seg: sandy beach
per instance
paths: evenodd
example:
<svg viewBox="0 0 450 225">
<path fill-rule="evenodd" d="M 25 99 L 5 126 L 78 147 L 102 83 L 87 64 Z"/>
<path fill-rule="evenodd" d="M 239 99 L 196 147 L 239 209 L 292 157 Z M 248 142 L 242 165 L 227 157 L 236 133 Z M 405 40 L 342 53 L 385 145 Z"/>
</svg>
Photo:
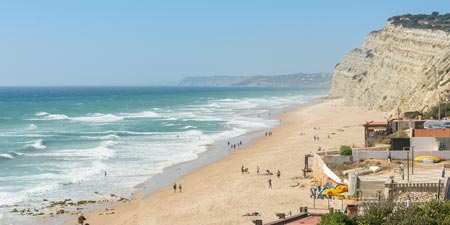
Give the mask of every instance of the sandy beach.
<svg viewBox="0 0 450 225">
<path fill-rule="evenodd" d="M 377 112 L 365 112 L 355 107 L 343 106 L 343 101 L 339 99 L 334 100 L 321 100 L 311 105 L 299 108 L 281 115 L 281 125 L 272 130 L 272 136 L 263 137 L 247 147 L 239 150 L 214 163 L 210 164 L 184 176 L 175 182 L 182 185 L 182 193 L 174 193 L 172 185 L 156 191 L 144 198 L 138 193 L 132 201 L 115 206 L 112 210 L 94 211 L 85 215 L 90 225 L 128 225 L 187 224 L 253 224 L 252 219 L 260 218 L 265 223 L 278 219 L 274 213 L 298 213 L 299 207 L 308 206 L 312 212 L 313 200 L 309 198 L 310 179 L 294 179 L 303 176 L 301 170 L 304 166 L 304 154 L 318 151 L 319 147 L 326 150 L 335 150 L 342 144 L 360 146 L 364 143 L 363 121 L 384 120 L 385 115 Z M 316 210 L 325 210 L 328 204 L 326 200 L 316 200 Z M 257 212 L 262 216 L 256 217 L 242 215 L 253 212 Z M 241 174 L 241 166 L 248 168 L 249 174 Z M 275 175 L 264 175 L 267 168 Z M 256 166 L 260 167 L 261 175 L 256 175 Z M 270 178 L 272 182 L 272 190 L 267 186 Z M 279 179 L 276 175 L 277 169 L 282 173 Z M 312 140 L 314 136 L 320 137 L 317 141 Z M 300 186 L 293 187 L 296 183 L 300 181 Z M 340 202 L 331 202 L 338 207 Z M 75 224 L 74 220 L 65 224 Z"/>
</svg>

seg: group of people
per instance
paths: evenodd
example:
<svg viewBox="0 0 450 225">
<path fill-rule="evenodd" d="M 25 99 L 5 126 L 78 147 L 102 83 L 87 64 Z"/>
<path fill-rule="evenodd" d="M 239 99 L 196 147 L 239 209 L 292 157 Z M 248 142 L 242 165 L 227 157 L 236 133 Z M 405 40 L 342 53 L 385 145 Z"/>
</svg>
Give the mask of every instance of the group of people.
<svg viewBox="0 0 450 225">
<path fill-rule="evenodd" d="M 244 174 L 245 173 L 249 174 L 248 168 L 246 168 L 242 165 L 241 169 L 241 173 Z"/>
<path fill-rule="evenodd" d="M 272 181 L 270 178 L 268 181 L 268 185 L 269 189 L 272 189 Z M 279 179 L 281 175 L 280 169 L 279 171 L 278 169 L 276 176 L 277 174 L 277 178 Z M 274 175 L 268 170 L 266 171 L 268 175 Z"/>
<path fill-rule="evenodd" d="M 319 141 L 319 136 L 314 135 L 313 138 L 314 143 L 315 141 Z"/>
<path fill-rule="evenodd" d="M 174 189 L 174 193 L 176 193 L 177 189 L 177 184 L 175 183 L 174 182 L 173 189 Z M 182 193 L 182 188 L 181 184 L 178 184 L 178 187 L 180 193 Z"/>
<path fill-rule="evenodd" d="M 270 132 L 265 132 L 265 136 L 272 136 L 272 131 L 268 131 Z"/>
<path fill-rule="evenodd" d="M 232 144 L 228 141 L 227 143 L 229 151 L 230 150 L 235 150 L 241 148 L 243 145 L 242 141 L 240 141 L 234 144 Z"/>
</svg>

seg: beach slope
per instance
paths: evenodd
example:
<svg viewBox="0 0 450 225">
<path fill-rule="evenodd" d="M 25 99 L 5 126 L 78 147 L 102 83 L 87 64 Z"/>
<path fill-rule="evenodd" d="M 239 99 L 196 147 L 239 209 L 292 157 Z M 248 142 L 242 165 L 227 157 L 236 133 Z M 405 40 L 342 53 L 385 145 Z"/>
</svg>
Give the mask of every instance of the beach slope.
<svg viewBox="0 0 450 225">
<path fill-rule="evenodd" d="M 304 166 L 304 154 L 316 152 L 319 147 L 326 150 L 337 149 L 341 144 L 361 146 L 364 142 L 364 133 L 362 123 L 372 120 L 384 120 L 384 114 L 376 112 L 365 112 L 355 107 L 343 106 L 343 100 L 335 99 L 333 100 L 321 100 L 311 105 L 299 108 L 281 115 L 281 125 L 272 130 L 273 135 L 261 138 L 248 147 L 232 153 L 223 159 L 195 171 L 182 177 L 177 183 L 183 185 L 182 193 L 174 193 L 172 186 L 161 189 L 144 198 L 138 196 L 130 202 L 121 204 L 108 211 L 97 211 L 87 214 L 87 222 L 91 225 L 114 225 L 203 224 L 253 224 L 252 219 L 260 218 L 266 223 L 277 219 L 275 213 L 281 212 L 286 213 L 290 211 L 295 214 L 301 206 L 313 207 L 313 201 L 309 197 L 310 179 L 293 179 L 302 176 L 301 170 Z M 326 200 L 318 200 L 316 204 L 317 208 L 324 209 L 328 206 Z M 249 174 L 241 174 L 241 165 L 249 169 Z M 262 216 L 256 217 L 242 215 L 257 212 Z M 275 175 L 263 175 L 267 168 Z M 256 166 L 260 167 L 261 175 L 256 175 Z M 280 179 L 275 174 L 279 169 L 281 173 Z M 272 188 L 269 188 L 268 179 L 272 181 Z M 314 142 L 314 136 L 320 138 Z M 301 186 L 296 186 L 298 181 Z"/>
</svg>

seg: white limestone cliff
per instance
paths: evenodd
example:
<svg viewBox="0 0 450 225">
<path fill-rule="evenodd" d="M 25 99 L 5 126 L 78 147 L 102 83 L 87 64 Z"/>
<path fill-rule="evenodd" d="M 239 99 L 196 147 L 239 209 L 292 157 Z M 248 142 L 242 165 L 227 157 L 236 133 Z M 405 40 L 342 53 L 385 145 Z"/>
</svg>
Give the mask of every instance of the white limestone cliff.
<svg viewBox="0 0 450 225">
<path fill-rule="evenodd" d="M 347 104 L 359 106 L 364 109 L 390 112 L 388 116 L 392 117 L 397 114 L 397 109 L 400 113 L 416 111 L 423 112 L 438 104 L 439 96 L 443 98 L 445 90 L 450 90 L 450 33 L 438 30 L 405 28 L 388 23 L 382 30 L 371 32 L 365 40 L 361 47 L 348 53 L 343 62 L 337 65 L 334 72 L 332 85 L 329 96 L 333 98 L 341 97 L 345 98 Z"/>
</svg>

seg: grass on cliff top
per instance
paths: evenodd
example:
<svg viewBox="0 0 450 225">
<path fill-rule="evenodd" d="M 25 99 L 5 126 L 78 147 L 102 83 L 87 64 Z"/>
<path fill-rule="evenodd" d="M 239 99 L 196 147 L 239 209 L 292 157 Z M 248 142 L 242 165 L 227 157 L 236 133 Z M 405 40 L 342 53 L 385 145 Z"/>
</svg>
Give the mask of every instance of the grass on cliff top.
<svg viewBox="0 0 450 225">
<path fill-rule="evenodd" d="M 430 15 L 424 14 L 420 14 L 414 15 L 408 14 L 397 16 L 392 17 L 387 20 L 397 26 L 401 26 L 407 28 L 423 29 L 442 30 L 450 33 L 450 13 L 447 13 L 440 16 L 438 12 L 434 12 Z"/>
</svg>

